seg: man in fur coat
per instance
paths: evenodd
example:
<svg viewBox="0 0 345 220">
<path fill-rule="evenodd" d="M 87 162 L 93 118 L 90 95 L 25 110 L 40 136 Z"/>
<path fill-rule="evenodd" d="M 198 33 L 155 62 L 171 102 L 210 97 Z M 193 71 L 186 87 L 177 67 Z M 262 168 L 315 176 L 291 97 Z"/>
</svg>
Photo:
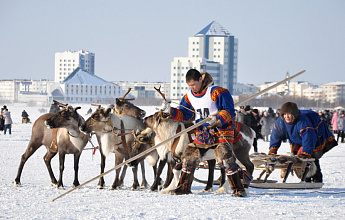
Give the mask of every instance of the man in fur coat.
<svg viewBox="0 0 345 220">
<path fill-rule="evenodd" d="M 271 137 L 269 150 L 269 154 L 276 154 L 282 140 L 289 140 L 292 152 L 300 158 L 315 158 L 315 163 L 317 170 L 315 175 L 305 180 L 308 182 L 322 182 L 322 175 L 319 160 L 322 155 L 337 145 L 337 143 L 325 122 L 321 120 L 319 116 L 316 112 L 308 110 L 299 110 L 295 102 L 288 102 L 283 104 L 280 113 L 280 118 L 277 119 L 271 134 Z"/>
<path fill-rule="evenodd" d="M 196 133 L 196 138 L 193 143 L 189 144 L 185 149 L 182 155 L 182 171 L 179 183 L 177 187 L 171 194 L 186 194 L 191 193 L 191 186 L 195 169 L 197 168 L 201 158 L 209 149 L 214 149 L 214 156 L 218 151 L 221 155 L 218 164 L 225 169 L 231 188 L 233 191 L 233 196 L 240 197 L 247 196 L 241 181 L 235 156 L 232 151 L 231 146 L 229 146 L 229 142 L 237 141 L 241 138 L 241 134 L 234 132 L 227 132 L 235 127 L 232 122 L 235 115 L 234 103 L 231 94 L 227 89 L 216 86 L 213 86 L 213 78 L 207 73 L 201 74 L 198 70 L 192 69 L 186 73 L 186 82 L 191 90 L 185 94 L 180 103 L 181 107 L 179 109 L 170 107 L 169 103 L 163 102 L 161 109 L 164 112 L 170 114 L 172 119 L 179 122 L 200 121 L 207 117 L 212 117 L 211 121 L 200 126 Z"/>
</svg>

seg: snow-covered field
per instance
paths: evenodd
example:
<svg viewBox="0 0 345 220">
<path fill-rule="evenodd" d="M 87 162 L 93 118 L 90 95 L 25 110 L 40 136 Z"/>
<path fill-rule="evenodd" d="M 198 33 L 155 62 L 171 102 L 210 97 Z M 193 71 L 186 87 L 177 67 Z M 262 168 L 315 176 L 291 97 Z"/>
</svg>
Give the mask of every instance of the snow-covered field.
<svg viewBox="0 0 345 220">
<path fill-rule="evenodd" d="M 125 187 L 119 190 L 108 190 L 114 179 L 115 173 L 107 174 L 105 178 L 107 188 L 102 190 L 96 189 L 97 181 L 92 182 L 82 187 L 53 202 L 52 200 L 68 190 L 72 189 L 73 175 L 73 156 L 67 154 L 63 181 L 66 189 L 58 189 L 50 186 L 50 179 L 43 158 L 46 151 L 44 145 L 26 162 L 21 179 L 22 187 L 16 187 L 11 183 L 15 179 L 21 156 L 25 151 L 31 135 L 32 124 L 21 124 L 21 112 L 25 108 L 33 122 L 41 115 L 38 111 L 38 107 L 28 107 L 24 104 L 8 105 L 14 122 L 11 135 L 0 133 L 0 218 L 19 219 L 294 219 L 343 219 L 345 215 L 345 170 L 344 150 L 345 144 L 340 144 L 325 155 L 320 161 L 325 183 L 322 189 L 312 190 L 268 190 L 249 188 L 249 197 L 241 198 L 235 198 L 228 194 L 204 193 L 200 192 L 204 185 L 194 181 L 192 187 L 193 194 L 180 196 L 164 195 L 144 189 L 137 191 L 130 190 L 133 178 L 129 169 L 125 181 Z M 84 150 L 80 160 L 79 180 L 82 184 L 100 173 L 100 156 L 98 150 L 94 156 L 91 150 Z M 259 139 L 259 151 L 267 153 L 269 144 Z M 55 175 L 58 179 L 58 155 L 51 161 Z M 195 175 L 200 179 L 207 179 L 207 170 L 198 169 Z M 106 171 L 114 167 L 114 154 L 107 159 Z M 151 185 L 153 176 L 153 170 L 147 165 L 147 179 Z M 280 155 L 289 152 L 288 144 L 284 144 L 279 151 Z M 83 105 L 79 112 L 83 116 L 90 107 L 89 105 Z M 275 171 L 270 178 L 281 181 L 279 171 Z M 149 115 L 154 112 L 154 107 L 142 107 Z M 299 182 L 296 177 L 290 176 L 287 182 Z M 253 177 L 257 177 L 260 171 L 255 170 Z M 94 138 L 92 143 L 97 144 Z M 87 148 L 92 147 L 88 143 Z"/>
</svg>

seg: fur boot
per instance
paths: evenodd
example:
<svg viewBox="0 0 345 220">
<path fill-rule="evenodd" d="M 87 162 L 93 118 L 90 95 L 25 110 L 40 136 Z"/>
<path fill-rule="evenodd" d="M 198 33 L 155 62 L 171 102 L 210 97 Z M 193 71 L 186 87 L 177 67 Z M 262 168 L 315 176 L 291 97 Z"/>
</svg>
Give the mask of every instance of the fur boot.
<svg viewBox="0 0 345 220">
<path fill-rule="evenodd" d="M 237 197 L 243 197 L 247 196 L 247 195 L 242 183 L 241 182 L 240 176 L 238 172 L 236 172 L 231 175 L 227 175 L 230 185 L 230 186 L 233 191 L 232 196 Z"/>
<path fill-rule="evenodd" d="M 179 182 L 179 183 L 176 189 L 170 191 L 169 194 L 174 195 L 178 195 L 189 194 L 193 193 L 191 191 L 191 187 L 194 177 L 194 173 L 195 169 L 191 169 L 187 171 L 185 169 L 182 169 L 181 176 Z"/>
</svg>

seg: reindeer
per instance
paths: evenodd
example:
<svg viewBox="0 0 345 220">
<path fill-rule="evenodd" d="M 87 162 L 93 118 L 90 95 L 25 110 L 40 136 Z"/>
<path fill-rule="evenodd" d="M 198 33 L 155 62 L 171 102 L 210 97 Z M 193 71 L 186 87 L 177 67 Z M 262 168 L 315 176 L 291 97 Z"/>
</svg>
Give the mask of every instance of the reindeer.
<svg viewBox="0 0 345 220">
<path fill-rule="evenodd" d="M 105 163 L 105 159 L 110 152 L 115 152 L 115 165 L 120 164 L 124 159 L 128 159 L 131 153 L 132 147 L 134 140 L 133 130 L 142 130 L 146 128 L 142 121 L 130 116 L 124 116 L 121 118 L 114 114 L 112 114 L 110 108 L 106 109 L 99 107 L 86 122 L 84 126 L 80 129 L 84 132 L 95 132 L 101 147 L 101 173 L 104 173 Z M 120 169 L 117 169 L 115 179 L 110 189 L 118 189 L 123 183 L 124 173 L 119 179 Z M 153 166 L 155 171 L 155 167 L 158 155 L 153 152 L 149 155 L 147 157 L 149 164 Z M 131 189 L 137 189 L 139 185 L 137 175 L 137 166 L 133 167 L 134 182 Z M 143 177 L 141 187 L 147 187 L 147 182 L 145 176 L 145 172 L 142 165 Z M 101 177 L 98 184 L 98 188 L 104 188 L 104 178 Z M 124 132 L 126 131 L 130 131 L 132 132 Z"/>
<path fill-rule="evenodd" d="M 51 185 L 56 186 L 59 188 L 63 188 L 63 184 L 62 177 L 64 169 L 65 154 L 74 154 L 74 169 L 75 173 L 74 177 L 73 186 L 78 186 L 79 185 L 78 175 L 79 161 L 82 150 L 84 149 L 89 139 L 89 134 L 86 134 L 79 132 L 79 128 L 85 122 L 83 117 L 76 112 L 80 107 L 73 108 L 69 106 L 59 103 L 64 108 L 57 113 L 48 113 L 41 116 L 36 120 L 33 126 L 31 138 L 25 153 L 22 155 L 20 164 L 18 170 L 17 176 L 14 181 L 14 185 L 21 185 L 20 180 L 22 171 L 25 164 L 28 159 L 37 149 L 43 145 L 46 145 L 47 152 L 44 157 L 44 160 L 48 170 L 51 180 Z M 60 172 L 59 179 L 57 182 L 51 167 L 51 159 L 59 152 Z"/>
<path fill-rule="evenodd" d="M 133 98 L 129 99 L 125 99 L 125 97 L 131 90 L 131 88 L 128 88 L 127 92 L 121 97 L 120 98 L 116 98 L 116 104 L 114 108 L 114 112 L 111 113 L 113 113 L 120 117 L 125 116 L 130 116 L 134 117 L 138 119 L 142 119 L 145 117 L 146 113 L 145 111 L 139 108 L 133 104 L 128 101 L 130 100 L 134 100 Z"/>
</svg>

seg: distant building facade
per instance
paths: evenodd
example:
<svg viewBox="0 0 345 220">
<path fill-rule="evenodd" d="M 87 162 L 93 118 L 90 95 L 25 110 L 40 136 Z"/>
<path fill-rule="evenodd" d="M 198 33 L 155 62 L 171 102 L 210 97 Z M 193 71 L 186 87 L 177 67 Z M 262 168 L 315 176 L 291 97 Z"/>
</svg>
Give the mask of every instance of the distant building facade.
<svg viewBox="0 0 345 220">
<path fill-rule="evenodd" d="M 250 96 L 248 95 L 252 95 L 258 92 L 259 92 L 259 88 L 251 84 L 246 84 L 248 85 L 242 84 L 237 82 L 237 83 L 234 84 L 233 91 L 232 95 L 239 95 L 243 94 Z"/>
<path fill-rule="evenodd" d="M 130 95 L 134 96 L 137 99 L 143 98 L 148 99 L 162 99 L 162 97 L 155 89 L 155 88 L 160 88 L 161 92 L 165 95 L 166 99 L 170 97 L 170 83 L 158 82 L 117 82 L 117 84 L 121 87 L 123 91 L 127 91 L 128 88 L 132 88 L 131 89 Z"/>
<path fill-rule="evenodd" d="M 81 50 L 73 52 L 71 51 L 59 52 L 55 53 L 55 82 L 61 82 L 67 78 L 75 69 L 79 67 L 79 68 L 92 74 L 96 73 L 95 72 L 95 54 L 91 52 L 82 50 Z"/>
<path fill-rule="evenodd" d="M 45 103 L 48 101 L 50 92 L 56 88 L 59 84 L 52 81 L 42 80 L 2 80 L 0 83 L 0 96 L 2 100 L 6 100 L 8 102 L 40 102 Z"/>
<path fill-rule="evenodd" d="M 268 91 L 266 94 L 273 94 L 286 95 L 302 97 L 303 95 L 303 91 L 306 89 L 313 88 L 311 89 L 318 87 L 316 86 L 304 81 L 298 81 L 296 82 L 290 82 L 286 84 L 282 84 Z M 277 83 L 278 82 L 267 82 L 267 83 L 260 85 L 257 86 L 259 89 L 261 91 L 268 88 L 273 85 Z"/>
<path fill-rule="evenodd" d="M 340 103 L 345 103 L 345 81 L 336 81 L 338 82 L 333 82 L 325 84 L 324 83 L 321 87 L 323 91 L 323 95 L 322 99 L 328 102 L 333 103 L 339 104 Z"/>
<path fill-rule="evenodd" d="M 201 72 L 209 72 L 213 78 L 216 85 L 226 88 L 232 93 L 234 86 L 237 82 L 238 40 L 219 24 L 217 22 L 213 21 L 193 37 L 189 37 L 188 44 L 188 57 L 175 57 L 173 62 L 171 64 L 171 99 L 180 99 L 185 94 L 187 85 L 184 81 L 186 77 L 182 77 L 182 74 L 186 74 L 188 70 L 193 68 L 198 70 Z"/>
<path fill-rule="evenodd" d="M 86 71 L 85 71 L 78 67 L 61 83 L 59 87 L 52 91 L 51 96 L 49 101 L 56 100 L 61 102 L 72 103 L 84 103 L 107 104 L 111 104 L 115 103 L 115 98 L 120 97 L 123 93 L 120 86 L 114 83 L 108 82 L 97 76 Z"/>
</svg>

